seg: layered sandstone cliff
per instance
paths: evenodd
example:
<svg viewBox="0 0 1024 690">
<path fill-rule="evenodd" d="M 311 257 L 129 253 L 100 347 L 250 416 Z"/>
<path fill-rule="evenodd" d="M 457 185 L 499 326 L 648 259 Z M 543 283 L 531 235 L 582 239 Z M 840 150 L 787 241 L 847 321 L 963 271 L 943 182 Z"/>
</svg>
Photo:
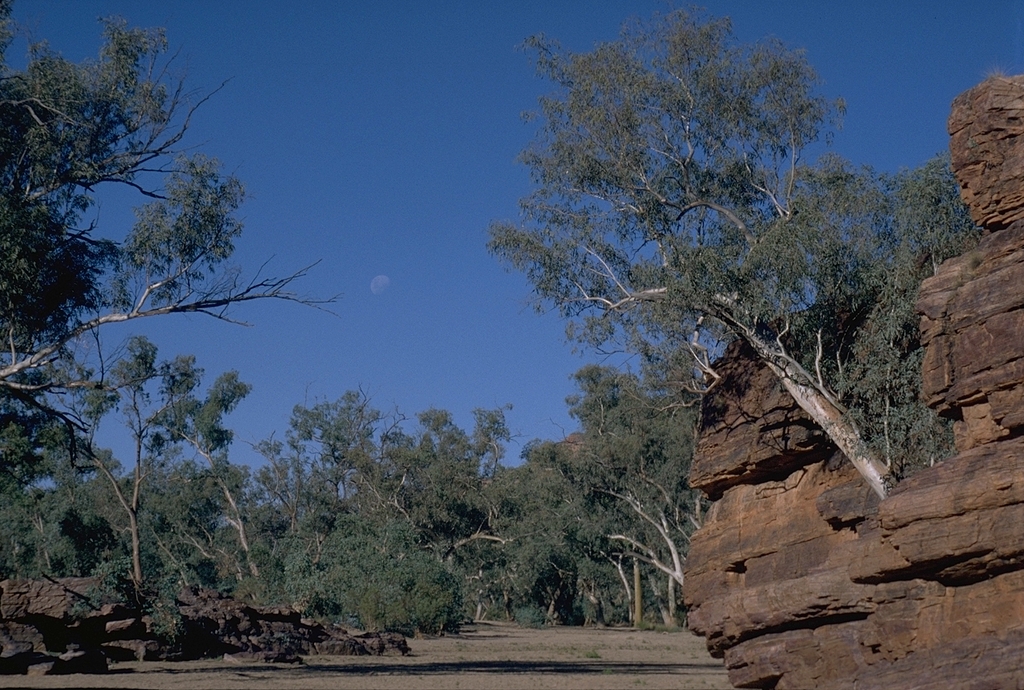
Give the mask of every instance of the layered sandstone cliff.
<svg viewBox="0 0 1024 690">
<path fill-rule="evenodd" d="M 723 382 L 704 406 L 704 428 L 690 480 L 714 501 L 704 526 L 693 536 L 683 592 L 691 630 L 706 637 L 711 653 L 724 657 L 734 686 L 760 688 L 1024 688 L 1024 421 L 1024 89 L 1024 78 L 995 78 L 956 99 L 950 121 L 952 164 L 974 218 L 988 231 L 976 249 L 944 264 L 922 287 L 919 304 L 925 353 L 923 393 L 930 406 L 954 420 L 958 455 L 903 482 L 880 503 L 845 459 L 836 453 L 765 369 L 739 345 L 729 349 Z"/>
</svg>

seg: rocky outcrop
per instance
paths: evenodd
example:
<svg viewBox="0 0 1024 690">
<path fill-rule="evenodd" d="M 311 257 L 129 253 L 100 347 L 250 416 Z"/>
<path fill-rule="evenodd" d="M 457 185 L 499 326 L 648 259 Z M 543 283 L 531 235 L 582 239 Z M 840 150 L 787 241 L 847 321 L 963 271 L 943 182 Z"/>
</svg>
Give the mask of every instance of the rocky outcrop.
<svg viewBox="0 0 1024 690">
<path fill-rule="evenodd" d="M 922 339 L 927 348 L 923 368 L 923 394 L 927 402 L 942 414 L 957 420 L 955 428 L 958 449 L 963 450 L 1016 434 L 1024 424 L 1024 292 L 1024 220 L 999 232 L 986 235 L 972 252 L 944 263 L 938 274 L 923 283 L 918 307 L 922 314 Z"/>
<path fill-rule="evenodd" d="M 948 124 L 952 167 L 961 187 L 962 197 L 969 207 L 977 225 L 988 230 L 997 231 L 1024 217 L 1024 186 L 1020 182 L 1024 167 L 1024 149 L 1019 140 L 1024 131 L 1024 76 L 993 77 L 955 98 Z"/>
<path fill-rule="evenodd" d="M 30 674 L 101 673 L 107 671 L 107 660 L 187 660 L 223 656 L 226 660 L 294 663 L 309 654 L 344 655 L 408 654 L 409 649 L 404 636 L 392 633 L 353 634 L 338 626 L 326 626 L 305 618 L 290 608 L 252 606 L 205 588 L 185 588 L 178 596 L 169 618 L 178 628 L 175 635 L 168 636 L 168 620 L 160 621 L 119 604 L 95 604 L 96 580 L 89 578 L 67 578 L 58 580 L 7 580 L 0 583 L 0 674 Z"/>
<path fill-rule="evenodd" d="M 976 249 L 946 263 L 921 288 L 919 307 L 924 345 L 923 396 L 935 410 L 953 420 L 958 456 L 909 477 L 880 503 L 846 461 L 820 435 L 764 369 L 738 345 L 728 352 L 727 376 L 704 407 L 703 430 L 690 480 L 715 500 L 702 528 L 692 537 L 683 592 L 691 630 L 706 637 L 711 653 L 724 659 L 734 686 L 756 688 L 1024 688 L 1024 425 L 1024 162 L 1024 78 L 994 78 L 956 99 L 950 122 L 954 170 L 976 221 L 987 230 Z"/>
<path fill-rule="evenodd" d="M 785 477 L 793 470 L 815 460 L 825 459 L 834 451 L 823 432 L 795 405 L 790 395 L 779 386 L 777 378 L 765 368 L 753 366 L 756 356 L 745 342 L 737 340 L 730 344 L 717 369 L 721 377 L 714 396 L 706 396 L 702 404 L 702 418 L 705 423 L 699 438 L 696 454 L 701 460 L 692 466 L 690 482 L 713 500 L 720 498 L 725 490 L 735 485 Z"/>
</svg>

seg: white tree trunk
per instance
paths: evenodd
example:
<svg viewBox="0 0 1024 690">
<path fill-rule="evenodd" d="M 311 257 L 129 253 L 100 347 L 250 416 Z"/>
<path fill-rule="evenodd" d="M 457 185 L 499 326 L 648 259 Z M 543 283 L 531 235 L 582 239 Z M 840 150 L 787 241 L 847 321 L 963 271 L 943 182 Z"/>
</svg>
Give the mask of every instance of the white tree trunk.
<svg viewBox="0 0 1024 690">
<path fill-rule="evenodd" d="M 730 327 L 746 341 L 779 379 L 798 405 L 818 424 L 830 439 L 850 461 L 877 495 L 884 500 L 888 491 L 886 484 L 889 469 L 868 448 L 860 431 L 832 395 L 822 380 L 819 370 L 817 380 L 786 351 L 777 335 L 772 343 L 765 332 L 741 317 L 741 311 L 734 299 L 720 295 L 716 299 L 717 306 L 709 312 Z"/>
<path fill-rule="evenodd" d="M 671 621 L 670 625 L 676 625 L 676 593 L 675 588 L 676 580 L 671 575 L 667 577 L 667 593 L 669 614 Z"/>
<path fill-rule="evenodd" d="M 851 462 L 876 494 L 881 498 L 885 498 L 887 494 L 885 479 L 888 472 L 886 467 L 866 446 L 859 431 L 849 418 L 814 387 L 800 384 L 787 376 L 780 376 L 783 385 L 797 403 L 822 429 Z"/>
<path fill-rule="evenodd" d="M 634 559 L 634 627 L 641 627 L 643 620 L 643 608 L 642 585 L 640 564 L 638 560 Z"/>
<path fill-rule="evenodd" d="M 738 330 L 746 341 L 779 379 L 798 405 L 818 424 L 830 439 L 851 462 L 875 493 L 881 498 L 885 498 L 887 494 L 886 478 L 888 470 L 885 464 L 875 457 L 864 441 L 860 431 L 849 417 L 832 398 L 824 384 L 814 378 L 779 345 L 770 344 L 751 328 L 740 325 L 736 320 L 732 320 L 732 325 L 739 326 Z"/>
</svg>

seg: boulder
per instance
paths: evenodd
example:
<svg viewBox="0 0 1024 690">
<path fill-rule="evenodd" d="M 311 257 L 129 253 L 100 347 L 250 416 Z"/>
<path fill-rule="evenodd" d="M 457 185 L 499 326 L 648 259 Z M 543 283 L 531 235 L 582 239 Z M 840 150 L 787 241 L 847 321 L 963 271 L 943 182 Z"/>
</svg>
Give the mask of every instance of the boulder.
<svg viewBox="0 0 1024 690">
<path fill-rule="evenodd" d="M 224 661 L 238 664 L 253 663 L 286 663 L 290 664 L 301 663 L 302 659 L 297 653 L 284 649 L 262 649 L 253 651 L 243 651 L 232 653 L 227 653 L 223 655 Z"/>
<path fill-rule="evenodd" d="M 165 646 L 155 639 L 117 639 L 107 641 L 99 646 L 108 659 L 121 662 L 126 661 L 153 661 L 166 659 L 168 655 Z"/>
<path fill-rule="evenodd" d="M 0 621 L 0 645 L 3 655 L 29 651 L 43 652 L 46 648 L 44 637 L 37 627 L 30 624 L 12 621 Z"/>
<path fill-rule="evenodd" d="M 0 619 L 15 620 L 38 616 L 65 620 L 77 602 L 88 602 L 88 592 L 98 586 L 99 582 L 98 578 L 62 578 L 43 580 L 26 580 L 10 579 L 0 582 Z"/>
<path fill-rule="evenodd" d="M 0 675 L 21 675 L 29 673 L 29 669 L 34 669 L 32 675 L 44 675 L 51 668 L 54 661 L 53 657 L 42 652 L 28 651 L 19 651 L 8 654 L 5 649 L 5 654 L 0 655 Z"/>
<path fill-rule="evenodd" d="M 365 632 L 354 637 L 360 642 L 371 655 L 407 655 L 411 651 L 404 636 L 400 634 L 391 632 Z"/>
<path fill-rule="evenodd" d="M 957 97 L 953 103 L 948 123 L 952 168 L 961 187 L 962 197 L 970 208 L 973 219 L 979 226 L 992 230 L 999 230 L 1024 217 L 1024 187 L 1019 183 L 1024 176 L 1024 143 L 1020 140 L 1024 130 L 1024 76 L 994 76 Z"/>
<path fill-rule="evenodd" d="M 316 653 L 323 655 L 348 656 L 364 656 L 371 653 L 362 642 L 352 637 L 344 637 L 340 639 L 330 638 L 314 644 Z"/>
<path fill-rule="evenodd" d="M 307 654 L 355 655 L 408 654 L 409 649 L 404 636 L 392 633 L 366 633 L 354 635 L 338 625 L 326 626 L 304 618 L 292 608 L 251 606 L 211 589 L 185 588 L 178 596 L 177 611 L 183 631 L 172 644 L 160 639 L 154 619 L 119 604 L 96 605 L 70 618 L 65 589 L 81 583 L 20 581 L 8 581 L 4 583 L 13 594 L 7 601 L 9 611 L 20 618 L 0 621 L 0 673 L 64 674 L 106 672 L 106 660 L 185 660 L 220 657 L 239 663 L 297 663 Z M 36 592 L 42 597 L 38 602 L 31 598 Z"/>
<path fill-rule="evenodd" d="M 58 656 L 48 674 L 49 675 L 87 674 L 100 674 L 108 672 L 107 657 L 100 649 L 78 649 L 70 650 Z"/>
</svg>

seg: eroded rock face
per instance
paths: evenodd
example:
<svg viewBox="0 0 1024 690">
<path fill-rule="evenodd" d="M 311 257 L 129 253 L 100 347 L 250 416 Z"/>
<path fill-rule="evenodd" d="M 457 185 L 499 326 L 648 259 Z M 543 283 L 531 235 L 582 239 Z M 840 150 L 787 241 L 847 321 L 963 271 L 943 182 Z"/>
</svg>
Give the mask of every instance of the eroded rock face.
<svg viewBox="0 0 1024 690">
<path fill-rule="evenodd" d="M 1024 217 L 1024 186 L 1019 182 L 1024 174 L 1024 149 L 1018 140 L 1024 132 L 1024 76 L 1006 77 L 996 76 L 962 94 L 954 100 L 948 124 L 952 166 L 962 190 L 962 197 L 971 209 L 972 217 L 979 226 L 993 231 L 999 230 Z"/>
<path fill-rule="evenodd" d="M 954 419 L 957 448 L 963 450 L 1018 434 L 1024 424 L 1024 308 L 1024 222 L 1019 221 L 998 232 L 986 235 L 973 251 L 944 263 L 936 275 L 923 282 L 917 309 L 922 314 L 921 335 L 926 351 L 923 367 L 923 395 L 926 401 L 941 414 Z M 1024 192 L 1023 177 L 1020 184 Z"/>
<path fill-rule="evenodd" d="M 805 463 L 781 479 L 764 480 L 757 472 L 729 471 L 730 483 L 708 512 L 704 526 L 692 537 L 683 592 L 690 630 L 706 637 L 711 654 L 724 658 L 734 686 L 764 688 L 827 688 L 906 687 L 910 677 L 917 687 L 973 687 L 978 671 L 1002 673 L 992 678 L 1024 678 L 1024 663 L 1019 636 L 1024 635 L 1024 531 L 1024 437 L 975 447 L 900 484 L 890 497 L 881 503 L 840 453 L 815 461 L 824 450 L 804 454 Z M 952 663 L 947 650 L 964 654 L 960 664 Z M 751 454 L 763 456 L 762 444 L 755 444 Z"/>
<path fill-rule="evenodd" d="M 57 619 L 65 619 L 74 607 L 76 602 L 81 600 L 84 593 L 98 584 L 98 578 L 62 578 L 53 580 L 6 580 L 0 583 L 0 619 L 12 620 L 35 616 L 44 616 Z"/>
<path fill-rule="evenodd" d="M 974 217 L 988 232 L 974 251 L 946 263 L 922 287 L 919 305 L 925 353 L 923 391 L 928 404 L 954 421 L 958 455 L 903 482 L 880 503 L 846 461 L 823 440 L 770 380 L 770 374 L 736 347 L 724 368 L 734 380 L 704 407 L 704 434 L 690 480 L 716 500 L 703 527 L 693 537 L 683 590 L 691 630 L 706 637 L 712 653 L 725 659 L 733 685 L 752 688 L 1024 688 L 1024 418 L 1024 136 L 1024 78 L 991 79 L 957 99 L 950 120 L 954 169 Z"/>
<path fill-rule="evenodd" d="M 702 403 L 702 425 L 690 477 L 691 486 L 701 490 L 712 500 L 718 499 L 728 487 L 764 480 L 785 478 L 794 469 L 829 456 L 834 450 L 823 433 L 793 401 L 774 375 L 765 368 L 755 366 L 756 356 L 748 345 L 738 340 L 730 344 L 717 370 L 721 377 L 714 396 L 707 396 Z"/>
</svg>

